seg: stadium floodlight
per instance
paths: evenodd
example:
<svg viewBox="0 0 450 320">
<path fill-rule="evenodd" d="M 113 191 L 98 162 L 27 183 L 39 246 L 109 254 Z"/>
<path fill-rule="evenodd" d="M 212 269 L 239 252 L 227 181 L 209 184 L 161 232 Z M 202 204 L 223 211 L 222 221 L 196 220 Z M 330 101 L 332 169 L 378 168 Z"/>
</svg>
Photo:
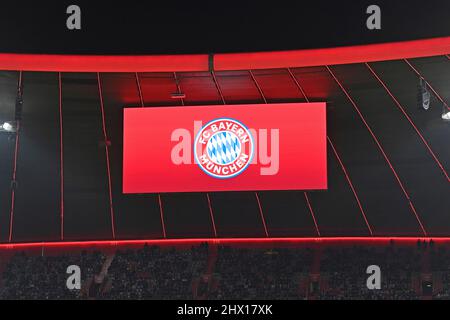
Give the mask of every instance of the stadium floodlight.
<svg viewBox="0 0 450 320">
<path fill-rule="evenodd" d="M 427 84 L 423 78 L 420 78 L 419 89 L 418 95 L 419 97 L 419 105 L 425 110 L 429 110 L 431 102 L 431 94 L 428 89 L 427 86 Z"/>
<path fill-rule="evenodd" d="M 16 122 L 12 121 L 6 121 L 1 124 L 0 122 L 0 132 L 12 133 L 16 132 Z"/>
<path fill-rule="evenodd" d="M 418 98 L 420 107 L 427 111 L 430 109 L 431 105 L 431 94 L 427 86 L 428 85 L 426 81 L 422 78 L 420 78 L 419 86 L 418 91 Z M 450 120 L 450 110 L 447 104 L 444 101 L 442 108 L 443 108 L 441 118 L 444 120 Z"/>
<path fill-rule="evenodd" d="M 445 120 L 450 120 L 450 110 L 446 108 L 443 111 L 442 115 L 442 119 Z"/>
<path fill-rule="evenodd" d="M 3 130 L 7 131 L 9 132 L 13 130 L 13 126 L 8 122 L 4 122 L 2 126 Z"/>
</svg>

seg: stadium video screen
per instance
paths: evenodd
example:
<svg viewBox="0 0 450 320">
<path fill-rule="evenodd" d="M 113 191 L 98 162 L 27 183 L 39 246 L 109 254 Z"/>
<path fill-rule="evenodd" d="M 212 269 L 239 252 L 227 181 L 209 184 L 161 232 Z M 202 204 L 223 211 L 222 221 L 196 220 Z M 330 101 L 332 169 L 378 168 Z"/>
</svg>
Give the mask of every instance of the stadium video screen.
<svg viewBox="0 0 450 320">
<path fill-rule="evenodd" d="M 124 193 L 201 192 L 218 191 L 283 190 L 318 190 L 327 188 L 326 123 L 326 103 L 292 103 L 288 104 L 174 107 L 124 108 L 123 190 Z"/>
</svg>

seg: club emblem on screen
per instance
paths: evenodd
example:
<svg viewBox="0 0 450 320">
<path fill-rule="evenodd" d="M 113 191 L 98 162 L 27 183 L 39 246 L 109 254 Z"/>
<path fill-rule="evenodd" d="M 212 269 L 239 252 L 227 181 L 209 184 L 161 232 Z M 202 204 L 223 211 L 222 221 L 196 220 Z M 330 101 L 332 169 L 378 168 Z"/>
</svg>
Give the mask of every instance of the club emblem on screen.
<svg viewBox="0 0 450 320">
<path fill-rule="evenodd" d="M 194 153 L 196 162 L 201 169 L 207 174 L 213 177 L 223 179 L 235 177 L 247 169 L 252 160 L 254 151 L 254 144 L 252 135 L 245 125 L 236 120 L 228 118 L 222 118 L 209 121 L 197 134 L 194 144 Z"/>
</svg>

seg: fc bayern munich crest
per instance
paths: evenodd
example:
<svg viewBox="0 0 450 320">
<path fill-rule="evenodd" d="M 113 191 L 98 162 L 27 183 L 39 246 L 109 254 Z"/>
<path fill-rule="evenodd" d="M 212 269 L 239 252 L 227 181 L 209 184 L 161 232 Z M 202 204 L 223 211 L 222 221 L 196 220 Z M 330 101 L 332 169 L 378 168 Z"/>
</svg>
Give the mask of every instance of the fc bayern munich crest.
<svg viewBox="0 0 450 320">
<path fill-rule="evenodd" d="M 196 162 L 205 173 L 213 177 L 223 179 L 235 177 L 247 169 L 252 160 L 254 151 L 254 144 L 252 135 L 245 125 L 236 120 L 228 118 L 222 118 L 209 121 L 197 134 L 194 144 L 194 153 Z"/>
</svg>

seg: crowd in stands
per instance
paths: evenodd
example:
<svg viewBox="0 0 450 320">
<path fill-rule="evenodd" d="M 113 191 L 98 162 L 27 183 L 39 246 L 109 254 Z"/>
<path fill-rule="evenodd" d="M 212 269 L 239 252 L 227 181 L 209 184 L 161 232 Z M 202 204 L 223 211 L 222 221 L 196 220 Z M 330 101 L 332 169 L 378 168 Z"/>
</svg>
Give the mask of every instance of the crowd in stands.
<svg viewBox="0 0 450 320">
<path fill-rule="evenodd" d="M 81 290 L 68 290 L 66 283 L 69 274 L 66 273 L 68 266 L 75 265 L 80 267 L 81 273 L 81 280 L 84 282 L 88 279 L 99 273 L 105 256 L 99 252 L 91 252 L 93 253 L 82 252 L 81 254 L 71 255 L 45 256 L 28 256 L 23 253 L 20 253 L 12 257 L 3 273 L 0 288 L 0 299 L 76 299 L 81 297 Z"/>
<path fill-rule="evenodd" d="M 109 269 L 108 278 L 110 285 L 110 289 L 100 295 L 106 299 L 191 299 L 193 295 L 192 290 L 192 283 L 193 279 L 197 278 L 205 271 L 207 262 L 208 248 L 205 246 L 194 247 L 188 250 L 164 249 L 155 246 L 151 247 L 145 247 L 141 250 L 118 251 L 115 256 L 114 260 Z"/>
<path fill-rule="evenodd" d="M 442 287 L 436 295 L 435 298 L 438 299 L 445 299 L 450 300 L 450 250 L 446 250 L 440 247 L 439 249 L 431 251 L 431 269 L 433 270 L 433 274 L 439 279 L 442 284 Z"/>
<path fill-rule="evenodd" d="M 422 282 L 425 272 L 434 284 L 430 294 L 436 299 L 450 299 L 450 249 L 431 246 L 397 246 L 393 244 L 386 246 L 323 247 L 307 248 L 239 248 L 227 246 L 212 247 L 205 244 L 188 248 L 175 248 L 148 246 L 138 249 L 116 250 L 103 277 L 98 276 L 105 268 L 106 255 L 98 252 L 52 256 L 36 256 L 19 253 L 10 259 L 3 272 L 0 284 L 0 299 L 210 299 L 214 300 L 233 299 L 275 299 L 279 300 L 294 299 L 395 299 L 406 300 L 423 298 Z M 66 270 L 68 265 L 79 265 L 82 271 L 83 290 L 69 290 L 66 286 L 67 275 Z M 369 276 L 366 272 L 369 265 L 380 266 L 382 278 L 380 290 L 368 290 L 366 283 Z"/>
<path fill-rule="evenodd" d="M 312 259 L 312 251 L 309 249 L 279 249 L 275 250 L 259 249 L 237 249 L 229 247 L 220 247 L 214 275 L 220 282 L 217 288 L 213 288 L 210 299 L 266 299 L 269 297 L 273 299 L 298 299 L 300 294 L 299 291 L 299 283 L 301 276 L 307 274 L 311 265 Z"/>
<path fill-rule="evenodd" d="M 413 248 L 408 247 L 404 248 L 387 247 L 355 247 L 353 248 L 340 248 L 326 249 L 323 255 L 321 266 L 321 276 L 328 280 L 328 285 L 329 289 L 320 293 L 320 299 L 330 299 L 334 300 L 345 299 L 370 299 L 407 300 L 419 298 L 414 291 L 412 284 L 413 275 L 421 271 L 421 261 L 419 253 Z M 367 280 L 370 274 L 367 273 L 367 268 L 374 265 L 380 268 L 382 279 L 382 286 L 381 290 L 369 290 L 367 286 Z"/>
</svg>

